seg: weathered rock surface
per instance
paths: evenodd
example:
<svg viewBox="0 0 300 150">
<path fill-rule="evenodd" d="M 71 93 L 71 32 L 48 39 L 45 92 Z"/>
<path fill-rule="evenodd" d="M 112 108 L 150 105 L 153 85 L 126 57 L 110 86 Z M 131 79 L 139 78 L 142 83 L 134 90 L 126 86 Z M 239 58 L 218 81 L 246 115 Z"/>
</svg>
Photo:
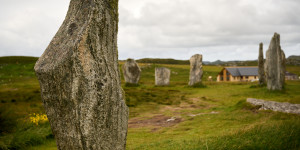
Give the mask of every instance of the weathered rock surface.
<svg viewBox="0 0 300 150">
<path fill-rule="evenodd" d="M 275 33 L 270 43 L 269 48 L 266 53 L 265 72 L 266 76 L 267 88 L 270 90 L 282 90 L 284 86 L 285 78 L 285 55 L 280 45 L 280 35 L 276 33 Z"/>
<path fill-rule="evenodd" d="M 271 101 L 267 101 L 259 99 L 249 98 L 247 98 L 247 102 L 257 106 L 261 106 L 260 110 L 271 110 L 281 112 L 297 114 L 300 114 L 300 104 L 293 104 L 285 102 L 283 103 Z"/>
<path fill-rule="evenodd" d="M 203 73 L 202 66 L 202 55 L 198 54 L 193 55 L 190 59 L 190 68 L 189 85 L 191 86 L 195 84 L 200 83 L 202 80 Z"/>
<path fill-rule="evenodd" d="M 170 73 L 171 73 L 170 69 L 162 67 L 160 68 L 155 68 L 155 85 L 162 86 L 169 85 L 170 79 Z"/>
<path fill-rule="evenodd" d="M 120 83 L 120 74 L 118 65 L 117 46 L 118 16 L 118 0 L 113 0 L 109 1 L 105 0 L 71 0 L 68 12 L 64 22 L 41 57 L 40 57 L 35 66 L 35 71 L 40 83 L 43 104 L 50 122 L 51 127 L 56 139 L 58 150 L 71 150 L 80 149 L 84 150 L 91 149 L 125 149 L 127 131 L 128 113 L 128 109 L 124 101 L 124 97 Z"/>
<path fill-rule="evenodd" d="M 260 43 L 259 46 L 259 50 L 258 65 L 258 72 L 259 84 L 261 85 L 265 84 L 265 77 L 264 64 L 263 49 L 263 43 Z"/>
<path fill-rule="evenodd" d="M 134 59 L 127 59 L 127 60 L 123 66 L 122 68 L 124 77 L 126 83 L 138 84 L 138 83 L 140 76 L 141 71 L 137 63 L 136 63 Z"/>
</svg>

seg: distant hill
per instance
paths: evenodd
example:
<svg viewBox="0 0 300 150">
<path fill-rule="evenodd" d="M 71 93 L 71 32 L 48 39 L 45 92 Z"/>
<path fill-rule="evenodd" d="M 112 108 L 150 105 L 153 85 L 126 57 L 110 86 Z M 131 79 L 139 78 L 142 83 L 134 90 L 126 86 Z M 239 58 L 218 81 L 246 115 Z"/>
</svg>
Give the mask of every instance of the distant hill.
<svg viewBox="0 0 300 150">
<path fill-rule="evenodd" d="M 207 61 L 203 61 L 203 64 L 206 65 L 213 65 L 230 66 L 255 66 L 257 65 L 257 61 L 256 60 L 252 61 L 226 61 L 216 60 L 218 61 L 211 62 Z M 146 63 L 163 64 L 189 64 L 189 60 L 183 60 L 167 59 L 149 58 L 145 58 L 136 60 L 138 63 Z"/>
<path fill-rule="evenodd" d="M 207 61 L 203 61 L 203 64 L 206 65 L 212 65 L 229 66 L 256 66 L 258 65 L 258 61 L 257 60 L 253 60 L 239 61 L 240 60 L 232 61 L 226 61 L 216 60 L 218 61 L 211 62 Z M 163 64 L 189 64 L 189 60 L 185 60 L 167 59 L 149 58 L 145 58 L 136 60 L 138 63 L 146 63 Z M 300 56 L 297 56 L 293 55 L 289 57 L 288 57 L 285 64 L 295 66 L 300 66 Z"/>
<path fill-rule="evenodd" d="M 286 64 L 289 65 L 293 65 L 300 66 L 300 56 L 292 55 L 288 57 L 286 61 Z"/>
<path fill-rule="evenodd" d="M 223 63 L 222 65 L 227 66 L 257 66 L 258 64 L 257 60 L 249 60 L 245 61 L 228 61 Z"/>
<path fill-rule="evenodd" d="M 189 60 L 180 60 L 170 59 L 166 59 L 150 58 L 142 58 L 144 59 L 135 60 L 139 63 L 148 63 L 163 64 L 189 64 Z"/>
<path fill-rule="evenodd" d="M 213 62 L 203 63 L 206 65 L 214 65 L 229 66 L 257 66 L 257 60 L 253 60 L 252 62 L 252 60 L 244 61 L 224 61 L 218 60 Z"/>
<path fill-rule="evenodd" d="M 300 60 L 300 56 L 294 55 L 292 55 L 287 58 L 290 59 Z"/>
<path fill-rule="evenodd" d="M 0 64 L 30 64 L 35 63 L 38 59 L 38 57 L 34 57 L 22 56 L 6 56 L 4 57 L 0 57 Z"/>
</svg>

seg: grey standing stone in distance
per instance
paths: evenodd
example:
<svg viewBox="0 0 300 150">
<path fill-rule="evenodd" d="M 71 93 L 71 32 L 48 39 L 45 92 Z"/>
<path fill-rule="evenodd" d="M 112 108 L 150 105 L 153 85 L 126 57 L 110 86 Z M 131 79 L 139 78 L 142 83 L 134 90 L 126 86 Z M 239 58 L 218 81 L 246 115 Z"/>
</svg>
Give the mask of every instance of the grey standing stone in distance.
<svg viewBox="0 0 300 150">
<path fill-rule="evenodd" d="M 164 86 L 169 85 L 170 79 L 170 73 L 171 73 L 170 69 L 162 67 L 160 68 L 155 68 L 155 85 L 162 86 Z"/>
<path fill-rule="evenodd" d="M 263 43 L 260 43 L 259 45 L 259 49 L 258 64 L 258 72 L 259 84 L 261 85 L 265 84 L 265 78 L 264 63 L 263 48 Z"/>
<path fill-rule="evenodd" d="M 59 150 L 70 150 L 111 149 L 121 150 L 125 149 L 128 123 L 128 108 L 125 103 L 123 91 L 120 82 L 120 73 L 118 63 L 117 37 L 118 27 L 118 0 L 113 0 L 109 1 L 103 0 L 71 0 L 67 15 L 62 25 L 43 54 L 37 62 L 34 68 L 40 84 L 42 100 Z"/>
<path fill-rule="evenodd" d="M 267 88 L 270 90 L 282 90 L 284 86 L 285 78 L 285 55 L 280 45 L 280 35 L 276 33 L 275 33 L 271 40 L 269 47 L 269 48 L 266 53 L 265 71 L 267 84 Z"/>
<path fill-rule="evenodd" d="M 124 77 L 126 83 L 138 84 L 138 83 L 140 76 L 141 71 L 138 65 L 134 59 L 127 59 L 125 63 L 122 68 L 123 73 Z"/>
<path fill-rule="evenodd" d="M 201 83 L 203 74 L 202 63 L 202 55 L 198 54 L 193 55 L 190 59 L 190 68 L 189 85 L 191 86 L 198 83 Z"/>
</svg>

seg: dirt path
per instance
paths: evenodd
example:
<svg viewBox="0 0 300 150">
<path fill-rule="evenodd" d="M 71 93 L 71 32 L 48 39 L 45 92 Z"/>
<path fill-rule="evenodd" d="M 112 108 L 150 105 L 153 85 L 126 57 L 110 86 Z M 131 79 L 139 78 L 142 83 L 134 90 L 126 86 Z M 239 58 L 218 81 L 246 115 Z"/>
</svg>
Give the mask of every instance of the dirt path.
<svg viewBox="0 0 300 150">
<path fill-rule="evenodd" d="M 128 128 L 133 128 L 152 127 L 152 131 L 155 131 L 161 128 L 166 127 L 170 127 L 180 123 L 184 121 L 185 120 L 181 116 L 186 115 L 193 117 L 200 115 L 211 114 L 217 114 L 218 112 L 205 113 L 195 114 L 190 113 L 187 111 L 182 111 L 184 110 L 188 110 L 192 111 L 198 109 L 205 109 L 209 108 L 209 105 L 199 105 L 199 103 L 203 103 L 202 99 L 200 98 L 192 98 L 187 102 L 183 101 L 180 105 L 176 106 L 165 106 L 160 109 L 157 113 L 153 114 L 147 115 L 147 117 L 139 117 L 131 118 L 128 123 Z M 167 114 L 172 114 L 171 117 L 163 114 L 167 112 L 169 113 Z"/>
</svg>

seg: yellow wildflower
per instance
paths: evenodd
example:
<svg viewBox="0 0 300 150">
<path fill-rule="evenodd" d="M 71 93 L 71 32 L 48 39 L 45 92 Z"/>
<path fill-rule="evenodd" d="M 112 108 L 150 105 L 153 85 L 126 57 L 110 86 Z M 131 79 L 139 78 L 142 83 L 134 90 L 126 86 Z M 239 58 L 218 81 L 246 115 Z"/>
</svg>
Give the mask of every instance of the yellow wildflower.
<svg viewBox="0 0 300 150">
<path fill-rule="evenodd" d="M 48 121 L 48 119 L 46 115 L 47 114 L 37 114 L 33 113 L 32 115 L 31 113 L 29 118 L 31 123 L 35 124 L 36 125 L 40 124 L 38 123 L 43 123 Z"/>
</svg>

